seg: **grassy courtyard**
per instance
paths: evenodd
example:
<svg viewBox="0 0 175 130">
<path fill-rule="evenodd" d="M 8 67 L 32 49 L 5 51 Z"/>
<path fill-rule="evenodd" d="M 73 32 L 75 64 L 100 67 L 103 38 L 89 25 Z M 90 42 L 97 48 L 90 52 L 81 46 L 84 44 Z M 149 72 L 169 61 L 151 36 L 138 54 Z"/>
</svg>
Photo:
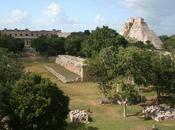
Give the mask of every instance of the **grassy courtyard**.
<svg viewBox="0 0 175 130">
<path fill-rule="evenodd" d="M 58 85 L 60 89 L 64 91 L 64 93 L 70 97 L 70 109 L 90 109 L 92 112 L 92 122 L 88 125 L 87 126 L 87 130 L 143 130 L 150 129 L 153 124 L 155 124 L 158 126 L 159 130 L 175 130 L 175 121 L 167 121 L 159 123 L 155 122 L 156 121 L 149 120 L 145 121 L 140 115 L 141 109 L 141 107 L 136 105 L 128 107 L 128 117 L 123 119 L 122 114 L 122 107 L 118 105 L 100 105 L 99 100 L 100 102 L 100 93 L 97 87 L 97 84 L 91 82 L 81 83 L 76 83 L 64 84 L 62 83 L 45 69 L 43 65 L 47 63 L 41 62 L 25 62 L 26 70 L 27 71 L 36 73 L 40 74 L 45 77 L 48 78 L 54 82 Z M 150 95 L 151 96 L 153 94 L 146 93 L 146 95 Z"/>
</svg>

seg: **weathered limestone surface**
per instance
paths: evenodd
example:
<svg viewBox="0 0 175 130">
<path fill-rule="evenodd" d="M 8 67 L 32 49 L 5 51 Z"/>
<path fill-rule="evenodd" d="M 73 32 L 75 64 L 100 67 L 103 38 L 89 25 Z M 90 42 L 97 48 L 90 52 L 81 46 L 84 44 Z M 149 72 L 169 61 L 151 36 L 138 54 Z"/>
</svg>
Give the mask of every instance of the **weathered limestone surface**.
<svg viewBox="0 0 175 130">
<path fill-rule="evenodd" d="M 89 122 L 89 117 L 90 113 L 88 111 L 84 110 L 73 110 L 75 111 L 70 111 L 69 115 L 70 117 L 71 122 L 76 123 L 83 123 L 88 124 Z"/>
<path fill-rule="evenodd" d="M 58 73 L 52 68 L 48 66 L 45 65 L 44 67 L 51 73 L 59 79 L 64 83 L 67 83 L 67 81 L 65 77 Z"/>
<path fill-rule="evenodd" d="M 175 120 L 175 108 L 171 108 L 171 107 L 165 104 L 159 104 L 161 105 L 149 106 L 145 108 L 144 109 L 142 113 L 143 113 L 145 118 L 149 118 L 154 119 L 154 120 L 159 122 L 165 120 Z"/>
<path fill-rule="evenodd" d="M 125 24 L 122 30 L 121 35 L 122 35 L 126 38 L 132 38 L 137 40 L 142 41 L 146 44 L 146 41 L 150 41 L 155 47 L 155 48 L 159 49 L 161 48 L 163 43 L 162 42 L 159 37 L 155 34 L 153 30 L 150 30 L 147 24 L 144 20 L 143 18 L 132 18 L 128 20 Z"/>
<path fill-rule="evenodd" d="M 9 126 L 9 124 L 10 118 L 8 116 L 2 117 L 0 115 L 0 130 L 11 130 Z"/>
<path fill-rule="evenodd" d="M 70 71 L 76 74 L 77 74 L 81 77 L 81 81 L 87 80 L 86 79 L 86 71 L 85 67 L 86 69 L 85 65 L 86 66 L 84 62 L 85 62 L 85 59 L 78 57 L 66 55 L 58 55 L 56 59 L 56 63 L 64 67 Z"/>
</svg>

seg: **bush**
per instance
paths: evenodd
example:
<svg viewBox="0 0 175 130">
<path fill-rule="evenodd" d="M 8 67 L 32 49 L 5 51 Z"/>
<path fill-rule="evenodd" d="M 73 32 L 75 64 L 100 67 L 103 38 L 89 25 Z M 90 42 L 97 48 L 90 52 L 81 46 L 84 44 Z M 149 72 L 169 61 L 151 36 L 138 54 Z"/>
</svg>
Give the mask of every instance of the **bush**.
<svg viewBox="0 0 175 130">
<path fill-rule="evenodd" d="M 69 111 L 68 104 L 69 106 L 69 98 L 66 96 L 64 96 L 62 91 L 58 89 L 57 85 L 53 83 L 49 80 L 41 77 L 41 76 L 33 74 L 26 74 L 25 76 L 18 81 L 12 89 L 10 100 L 11 113 L 11 125 L 14 130 L 64 130 L 66 126 L 66 122 L 65 120 Z"/>
</svg>

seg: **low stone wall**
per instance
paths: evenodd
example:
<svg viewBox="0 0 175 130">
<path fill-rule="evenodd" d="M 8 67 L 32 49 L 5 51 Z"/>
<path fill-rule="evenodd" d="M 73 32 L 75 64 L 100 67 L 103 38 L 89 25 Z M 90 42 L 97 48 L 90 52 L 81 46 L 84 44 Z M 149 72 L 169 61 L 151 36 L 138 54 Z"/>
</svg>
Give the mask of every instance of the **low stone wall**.
<svg viewBox="0 0 175 130">
<path fill-rule="evenodd" d="M 72 72 L 77 73 L 75 74 L 81 75 L 81 71 L 83 66 L 84 59 L 78 57 L 66 55 L 58 55 L 56 59 L 56 63 L 62 66 L 64 66 L 64 67 Z"/>
<path fill-rule="evenodd" d="M 45 65 L 43 66 L 51 73 L 64 83 L 67 83 L 68 82 L 65 77 L 58 73 L 53 69 L 52 68 Z"/>
<path fill-rule="evenodd" d="M 87 81 L 88 79 L 86 66 L 84 62 L 85 62 L 85 59 L 78 57 L 66 55 L 58 55 L 56 59 L 56 63 L 62 66 L 68 70 L 74 73 L 79 75 L 81 77 L 81 81 Z"/>
</svg>

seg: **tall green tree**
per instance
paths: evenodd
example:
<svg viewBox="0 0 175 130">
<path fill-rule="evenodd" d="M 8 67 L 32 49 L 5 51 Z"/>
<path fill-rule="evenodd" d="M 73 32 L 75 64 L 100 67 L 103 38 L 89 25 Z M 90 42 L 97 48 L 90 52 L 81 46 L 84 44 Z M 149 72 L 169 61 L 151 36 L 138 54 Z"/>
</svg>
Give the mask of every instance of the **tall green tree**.
<svg viewBox="0 0 175 130">
<path fill-rule="evenodd" d="M 163 41 L 164 45 L 163 43 L 163 48 L 167 51 L 173 52 L 174 54 L 175 50 L 175 36 L 174 35 L 169 37 Z"/>
<path fill-rule="evenodd" d="M 126 115 L 126 107 L 129 101 L 134 96 L 139 96 L 138 90 L 139 89 L 135 87 L 141 84 L 144 84 L 146 78 L 143 76 L 147 76 L 146 75 L 144 71 L 137 70 L 142 67 L 140 62 L 143 61 L 143 57 L 141 57 L 141 54 L 144 54 L 144 50 L 142 50 L 138 48 L 133 47 L 125 48 L 120 48 L 116 49 L 115 47 L 107 47 L 109 48 L 102 49 L 98 57 L 91 61 L 89 67 L 90 65 L 90 73 L 94 80 L 98 82 L 100 87 L 100 90 L 102 90 L 103 95 L 107 96 L 105 97 L 111 96 L 111 93 L 114 91 L 114 96 L 115 94 L 122 101 L 124 113 L 124 118 Z M 113 90 L 117 90 L 117 91 L 115 91 Z M 118 90 L 122 90 L 120 91 L 118 91 Z"/>
<path fill-rule="evenodd" d="M 41 77 L 41 76 L 33 74 L 27 74 L 24 76 L 13 86 L 12 91 L 10 97 L 10 106 L 11 112 L 10 119 L 11 127 L 15 130 L 64 130 L 66 127 L 66 121 L 67 115 L 69 111 L 68 104 L 69 106 L 69 98 L 66 96 L 64 96 L 63 92 L 58 88 L 56 84 L 53 83 L 49 80 Z"/>
<path fill-rule="evenodd" d="M 17 60 L 14 56 L 15 55 L 9 54 L 5 54 L 7 55 L 2 54 L 1 56 L 0 54 L 0 115 L 2 116 L 6 116 L 9 111 L 9 103 L 10 95 L 9 97 L 12 87 L 12 85 L 14 85 L 16 81 L 20 79 L 24 72 L 24 68 L 22 64 L 19 62 Z"/>
<path fill-rule="evenodd" d="M 36 49 L 36 51 L 37 51 L 42 55 L 48 55 L 49 42 L 49 38 L 46 36 L 40 36 L 40 37 L 34 40 L 33 39 L 32 46 L 32 47 Z"/>
<path fill-rule="evenodd" d="M 67 37 L 66 41 L 65 42 L 65 50 L 67 54 L 74 55 L 82 55 L 81 53 L 82 47 L 81 45 L 84 40 L 88 38 L 86 37 L 88 37 L 90 32 L 86 30 L 85 32 L 77 32 L 71 33 L 71 35 Z"/>
<path fill-rule="evenodd" d="M 46 36 L 40 36 L 39 38 L 35 39 L 32 43 L 32 47 L 37 49 L 35 50 L 38 51 L 41 55 L 50 56 L 55 56 L 59 54 L 64 54 L 65 52 L 64 43 L 65 45 L 65 38 L 63 38 L 56 36 L 52 36 L 51 38 Z"/>
<path fill-rule="evenodd" d="M 102 94 L 102 98 L 109 98 L 107 97 L 111 96 L 112 85 L 109 82 L 115 77 L 114 73 L 115 71 L 116 55 L 117 51 L 115 47 L 112 46 L 107 48 L 102 49 L 100 53 L 95 57 L 89 60 L 88 65 L 89 74 L 92 78 L 93 80 L 99 84 L 99 89 L 101 90 Z"/>
<path fill-rule="evenodd" d="M 91 57 L 96 55 L 97 54 L 104 48 L 112 46 L 117 47 L 121 46 L 125 47 L 127 45 L 127 41 L 124 37 L 120 35 L 114 30 L 109 28 L 110 27 L 104 26 L 101 28 L 97 27 L 95 31 L 91 31 L 93 32 L 89 35 L 88 39 L 84 40 L 84 42 L 82 44 L 82 50 L 83 54 L 87 57 Z"/>
<path fill-rule="evenodd" d="M 157 95 L 157 96 L 158 102 L 159 100 L 161 96 L 161 95 L 166 94 L 170 94 L 170 93 L 174 94 L 175 92 L 175 79 L 174 81 L 175 73 L 175 64 L 171 56 L 170 55 L 166 55 L 158 53 L 156 54 L 153 55 L 155 56 L 152 56 L 151 62 L 152 68 L 151 68 L 154 74 L 154 76 L 152 76 L 153 80 L 150 80 L 155 87 Z"/>
<path fill-rule="evenodd" d="M 10 53 L 11 54 L 1 55 L 0 56 L 0 83 L 6 86 L 9 86 L 15 83 L 15 81 L 19 79 L 23 73 L 24 71 L 24 67 L 21 62 L 20 62 L 16 59 L 15 55 Z"/>
<path fill-rule="evenodd" d="M 0 37 L 0 47 L 5 48 L 7 48 L 9 52 L 17 53 L 21 53 L 24 47 L 24 41 L 20 39 L 16 39 L 10 36 L 2 35 Z"/>
</svg>

